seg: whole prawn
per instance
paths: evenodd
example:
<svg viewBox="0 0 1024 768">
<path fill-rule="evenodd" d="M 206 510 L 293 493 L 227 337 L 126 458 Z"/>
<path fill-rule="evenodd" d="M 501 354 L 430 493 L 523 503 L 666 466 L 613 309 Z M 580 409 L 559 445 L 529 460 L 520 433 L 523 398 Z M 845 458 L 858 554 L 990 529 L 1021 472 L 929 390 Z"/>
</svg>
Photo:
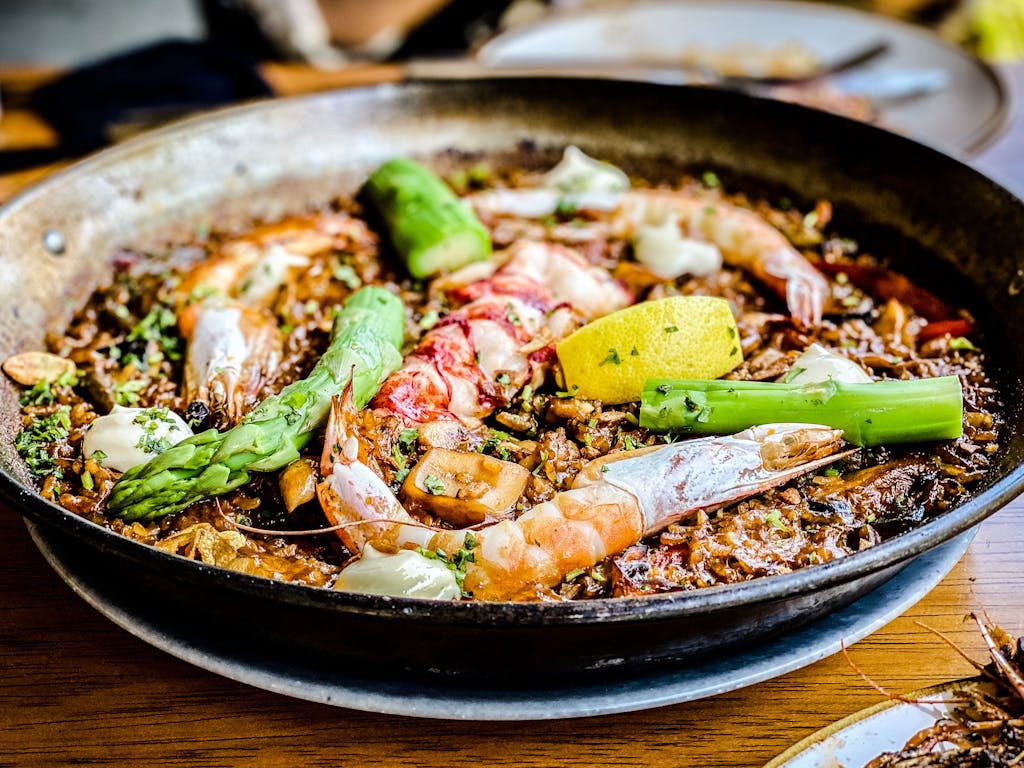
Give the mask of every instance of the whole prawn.
<svg viewBox="0 0 1024 768">
<path fill-rule="evenodd" d="M 808 328 L 820 323 L 829 288 L 828 280 L 799 253 L 779 230 L 752 211 L 696 192 L 660 189 L 632 189 L 620 194 L 603 193 L 578 198 L 575 208 L 588 217 L 576 226 L 561 229 L 574 240 L 604 237 L 633 239 L 641 227 L 671 219 L 677 221 L 683 235 L 708 241 L 718 248 L 725 263 L 744 269 L 784 300 L 793 318 Z M 468 198 L 481 217 L 496 224 L 508 213 L 537 218 L 555 213 L 561 201 L 560 193 L 553 190 L 523 189 L 476 193 Z M 518 211 L 519 198 L 528 205 Z"/>
<path fill-rule="evenodd" d="M 713 510 L 770 488 L 844 457 L 841 432 L 824 426 L 801 424 L 771 424 L 751 428 L 732 436 L 703 438 L 596 459 L 585 466 L 570 489 L 512 519 L 503 520 L 483 529 L 441 530 L 423 526 L 405 510 L 382 480 L 361 461 L 361 445 L 349 428 L 355 408 L 343 399 L 334 399 L 321 467 L 324 478 L 316 490 L 322 506 L 349 551 L 360 552 L 369 543 L 382 552 L 416 546 L 435 551 L 471 550 L 473 557 L 466 570 L 464 588 L 479 600 L 533 599 L 560 583 L 572 569 L 590 567 L 645 537 L 701 510 Z"/>
<path fill-rule="evenodd" d="M 202 400 L 225 426 L 235 424 L 259 399 L 260 393 L 282 360 L 284 341 L 271 306 L 286 283 L 300 270 L 310 265 L 310 257 L 333 248 L 344 249 L 354 242 L 372 238 L 364 223 L 340 212 L 291 218 L 258 228 L 244 236 L 223 242 L 216 254 L 189 271 L 174 293 L 178 308 L 178 327 L 187 343 L 184 384 L 188 401 Z"/>
</svg>

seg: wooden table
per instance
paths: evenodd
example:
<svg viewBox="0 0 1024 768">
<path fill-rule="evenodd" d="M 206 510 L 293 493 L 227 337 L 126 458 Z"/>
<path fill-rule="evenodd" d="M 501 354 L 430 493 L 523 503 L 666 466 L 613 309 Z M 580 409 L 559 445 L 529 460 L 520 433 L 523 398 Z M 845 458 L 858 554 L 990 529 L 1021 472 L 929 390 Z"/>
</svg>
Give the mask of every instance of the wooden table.
<svg viewBox="0 0 1024 768">
<path fill-rule="evenodd" d="M 571 765 L 756 767 L 819 727 L 882 699 L 837 655 L 774 680 L 711 699 L 636 713 L 575 720 L 516 723 L 430 721 L 362 713 L 294 700 L 232 682 L 168 656 L 119 629 L 83 602 L 58 578 L 35 549 L 16 511 L 0 508 L 0 537 L 8 553 L 0 562 L 0 767 L 72 765 L 229 766 L 485 765 L 494 766 L 552 766 Z M 985 658 L 984 644 L 964 615 L 983 607 L 1012 634 L 1024 633 L 1024 496 L 985 522 L 965 557 L 938 587 L 905 614 L 852 648 L 853 658 L 876 682 L 894 691 L 904 691 L 970 674 L 972 669 L 917 621 L 947 633 L 975 658 Z M 1024 189 L 1024 118 L 1018 113 L 1009 132 L 976 162 L 1018 190 Z M 280 92 L 291 92 L 399 77 L 395 67 L 372 67 L 332 77 L 279 66 L 268 74 Z M 0 123 L 0 148 L 44 144 L 53 136 L 29 114 L 8 112 Z M 46 170 L 0 179 L 0 200 Z M 1024 94 L 1024 65 L 1008 70 L 1018 94 Z"/>
</svg>

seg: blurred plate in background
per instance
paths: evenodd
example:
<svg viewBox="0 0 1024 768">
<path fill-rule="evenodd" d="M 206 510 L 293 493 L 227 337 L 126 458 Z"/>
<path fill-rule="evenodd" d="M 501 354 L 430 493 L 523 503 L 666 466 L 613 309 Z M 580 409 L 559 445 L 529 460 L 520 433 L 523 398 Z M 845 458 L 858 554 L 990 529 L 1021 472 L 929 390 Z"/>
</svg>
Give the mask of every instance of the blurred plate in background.
<svg viewBox="0 0 1024 768">
<path fill-rule="evenodd" d="M 493 68 L 543 65 L 542 69 L 574 71 L 574 65 L 584 61 L 591 75 L 596 58 L 610 63 L 600 74 L 623 78 L 682 83 L 697 80 L 702 67 L 728 75 L 803 75 L 817 65 L 826 67 L 882 42 L 888 45 L 886 52 L 834 79 L 814 82 L 815 91 L 830 83 L 854 97 L 867 85 L 907 77 L 942 83 L 919 94 L 871 99 L 876 121 L 886 127 L 953 153 L 975 153 L 997 136 L 1009 114 L 1008 93 L 998 74 L 982 61 L 922 28 L 870 13 L 816 3 L 781 0 L 691 0 L 685 3 L 662 0 L 609 5 L 575 12 L 555 14 L 539 22 L 498 35 L 477 51 L 478 62 Z M 678 69 L 627 66 L 630 62 L 678 61 Z M 794 96 L 790 87 L 785 98 Z"/>
</svg>

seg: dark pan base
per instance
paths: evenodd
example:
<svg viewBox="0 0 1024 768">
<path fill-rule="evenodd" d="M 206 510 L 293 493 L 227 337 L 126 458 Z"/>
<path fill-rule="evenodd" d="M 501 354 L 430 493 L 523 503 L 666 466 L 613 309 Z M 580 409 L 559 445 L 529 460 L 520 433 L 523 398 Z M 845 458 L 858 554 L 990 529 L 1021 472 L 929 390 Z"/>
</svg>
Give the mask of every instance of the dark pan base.
<svg viewBox="0 0 1024 768">
<path fill-rule="evenodd" d="M 919 557 L 881 587 L 831 615 L 773 639 L 685 664 L 664 663 L 624 677 L 611 668 L 582 680 L 554 685 L 541 674 L 523 685 L 479 682 L 469 678 L 388 674 L 384 666 L 380 673 L 360 674 L 366 667 L 357 660 L 340 660 L 330 665 L 312 662 L 295 653 L 286 654 L 257 640 L 240 648 L 237 632 L 211 631 L 200 620 L 167 613 L 166 609 L 104 569 L 96 569 L 84 550 L 71 546 L 30 522 L 29 532 L 47 561 L 78 595 L 122 628 L 154 646 L 195 665 L 234 680 L 288 696 L 351 709 L 417 717 L 460 720 L 536 720 L 594 716 L 649 708 L 694 700 L 741 688 L 799 669 L 852 644 L 896 618 L 925 596 L 960 560 L 974 536 L 974 529 Z"/>
</svg>

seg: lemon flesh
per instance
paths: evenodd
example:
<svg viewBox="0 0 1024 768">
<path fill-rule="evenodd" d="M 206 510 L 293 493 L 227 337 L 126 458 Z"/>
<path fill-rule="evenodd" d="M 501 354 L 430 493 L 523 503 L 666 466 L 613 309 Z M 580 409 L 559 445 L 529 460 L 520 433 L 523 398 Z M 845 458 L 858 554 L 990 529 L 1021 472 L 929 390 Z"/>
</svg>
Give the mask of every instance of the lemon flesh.
<svg viewBox="0 0 1024 768">
<path fill-rule="evenodd" d="M 616 404 L 640 400 L 645 380 L 651 378 L 717 379 L 737 367 L 743 360 L 736 323 L 728 302 L 722 298 L 699 296 L 680 296 L 645 302 L 617 311 L 583 326 L 558 344 L 557 351 L 567 390 L 585 398 Z"/>
</svg>

